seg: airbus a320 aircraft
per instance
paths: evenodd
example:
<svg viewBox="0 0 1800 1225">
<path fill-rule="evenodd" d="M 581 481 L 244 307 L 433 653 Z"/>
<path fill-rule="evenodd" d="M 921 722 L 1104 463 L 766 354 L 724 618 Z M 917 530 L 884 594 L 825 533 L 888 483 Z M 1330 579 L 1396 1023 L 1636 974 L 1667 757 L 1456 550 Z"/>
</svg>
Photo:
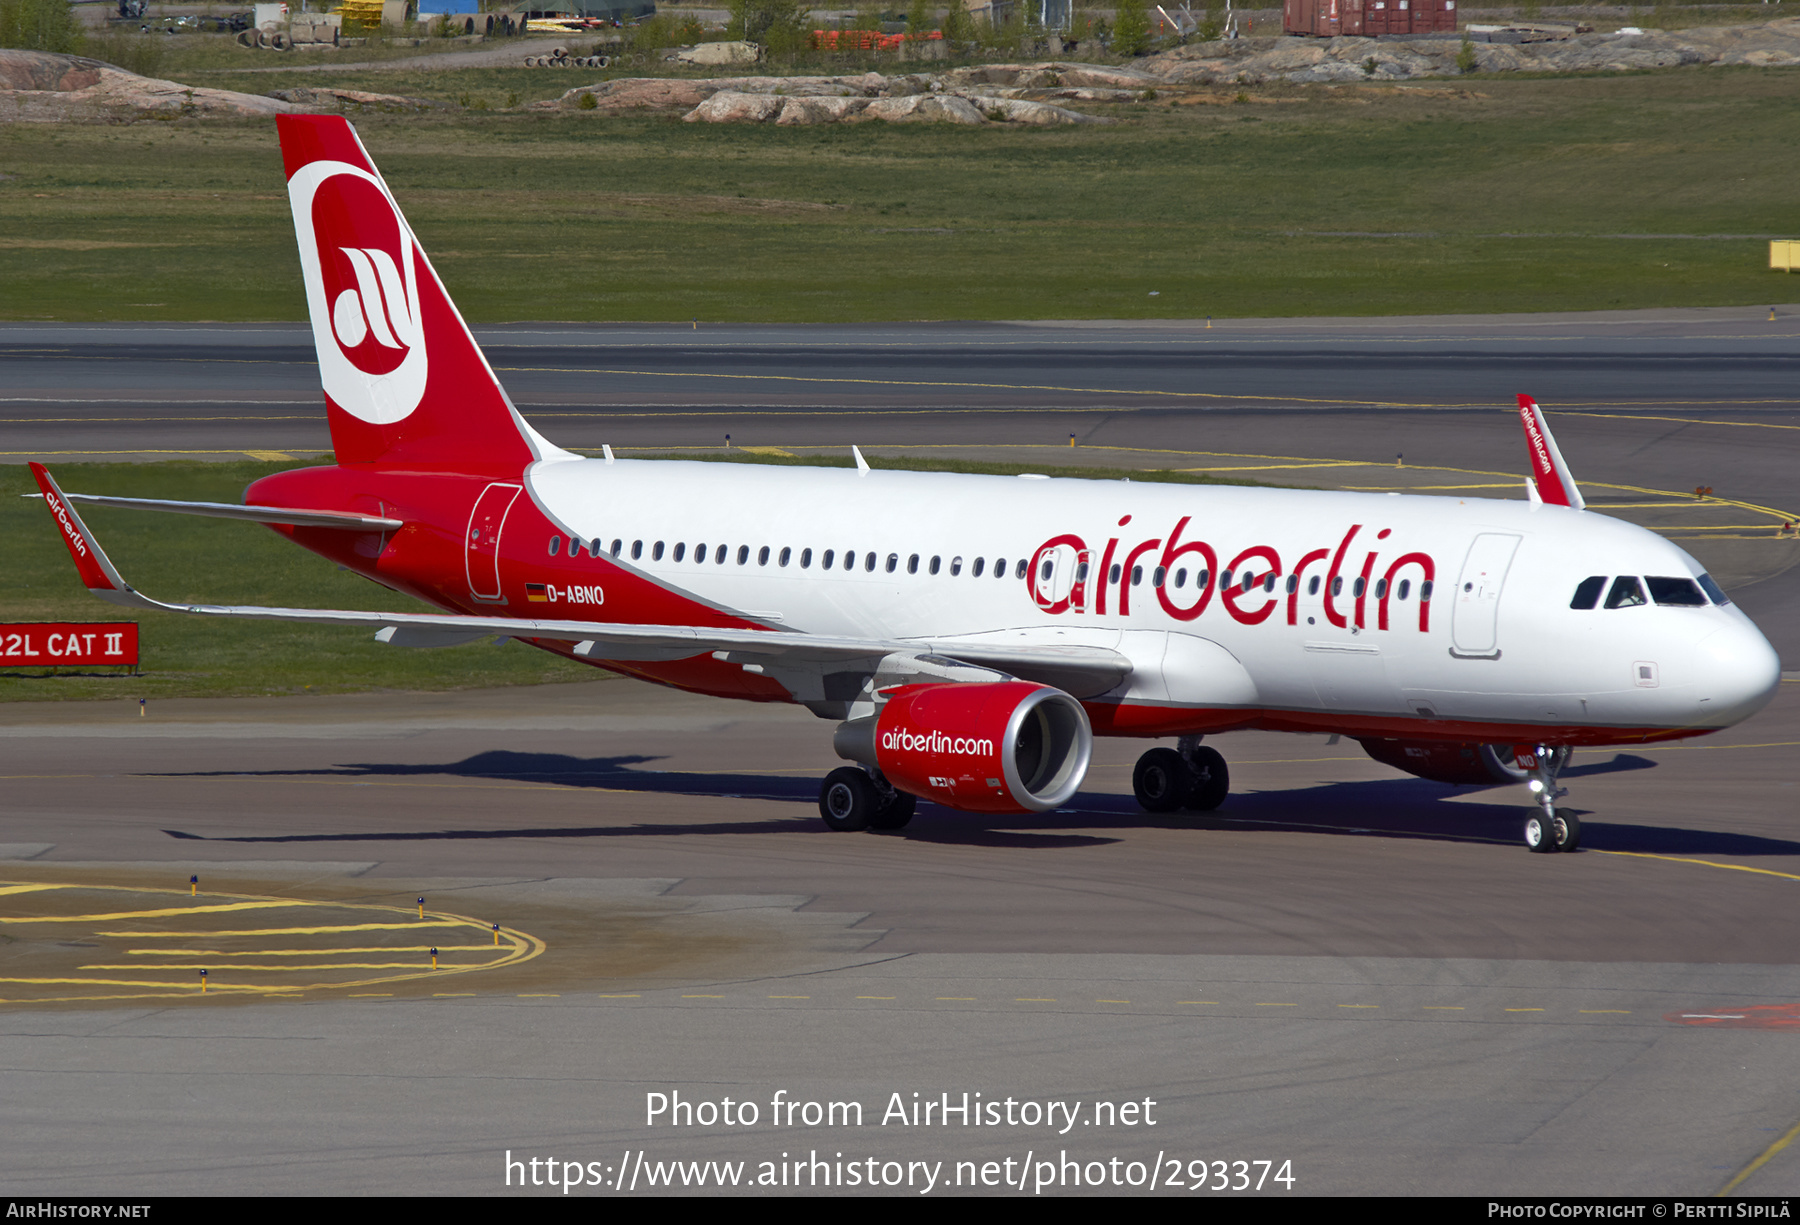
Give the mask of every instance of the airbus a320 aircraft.
<svg viewBox="0 0 1800 1225">
<path fill-rule="evenodd" d="M 836 724 L 833 747 L 849 764 L 824 778 L 819 809 L 833 830 L 904 826 L 918 797 L 968 812 L 1043 812 L 1067 803 L 1084 782 L 1094 735 L 1176 740 L 1142 754 L 1132 780 L 1139 803 L 1155 812 L 1215 809 L 1229 793 L 1227 764 L 1201 737 L 1243 727 L 1352 736 L 1377 760 L 1422 777 L 1457 783 L 1528 782 L 1536 796 L 1522 834 L 1533 851 L 1573 849 L 1581 833 L 1556 779 L 1573 746 L 1636 744 L 1696 735 L 1733 725 L 1765 705 L 1780 682 L 1776 652 L 1687 553 L 1642 528 L 1588 512 L 1535 402 L 1518 398 L 1533 473 L 1522 501 L 872 471 L 857 452 L 855 471 L 582 458 L 546 442 L 511 405 L 350 125 L 339 117 L 281 116 L 279 129 L 336 463 L 259 479 L 238 506 L 64 494 L 40 464 L 31 467 L 88 589 L 114 604 L 200 615 L 367 626 L 396 647 L 433 647 L 504 636 L 611 670 L 718 697 L 801 704 Z M 74 509 L 79 502 L 255 520 L 343 566 L 446 611 L 426 614 L 162 604 L 129 587 Z"/>
</svg>

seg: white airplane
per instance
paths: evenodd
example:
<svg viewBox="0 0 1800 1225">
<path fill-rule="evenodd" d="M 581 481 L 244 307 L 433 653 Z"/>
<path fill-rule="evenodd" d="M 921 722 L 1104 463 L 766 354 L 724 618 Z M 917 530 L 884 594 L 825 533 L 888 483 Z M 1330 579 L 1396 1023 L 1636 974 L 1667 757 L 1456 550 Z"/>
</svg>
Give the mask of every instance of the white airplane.
<svg viewBox="0 0 1800 1225">
<path fill-rule="evenodd" d="M 337 117 L 278 118 L 336 464 L 262 478 L 239 506 L 64 494 L 41 465 L 31 466 L 88 589 L 117 605 L 200 615 L 367 626 L 393 646 L 442 646 L 506 636 L 620 673 L 719 697 L 799 703 L 837 724 L 832 745 L 849 763 L 824 779 L 819 809 L 832 829 L 899 828 L 921 797 L 967 812 L 1044 812 L 1067 803 L 1084 781 L 1094 734 L 1176 740 L 1142 754 L 1133 775 L 1136 799 L 1152 812 L 1215 809 L 1228 795 L 1228 765 L 1201 737 L 1243 727 L 1352 736 L 1376 759 L 1421 777 L 1461 783 L 1527 782 L 1537 795 L 1523 838 L 1534 851 L 1572 850 L 1581 834 L 1556 779 L 1572 747 L 1667 741 L 1729 727 L 1763 707 L 1780 683 L 1776 652 L 1690 555 L 1647 530 L 1588 511 L 1535 402 L 1518 398 L 1534 474 L 1521 501 L 878 471 L 786 468 L 578 457 L 545 441 L 511 405 L 350 125 Z M 434 614 L 162 604 L 128 586 L 74 508 L 81 502 L 257 520 L 339 564 L 446 611 Z"/>
</svg>

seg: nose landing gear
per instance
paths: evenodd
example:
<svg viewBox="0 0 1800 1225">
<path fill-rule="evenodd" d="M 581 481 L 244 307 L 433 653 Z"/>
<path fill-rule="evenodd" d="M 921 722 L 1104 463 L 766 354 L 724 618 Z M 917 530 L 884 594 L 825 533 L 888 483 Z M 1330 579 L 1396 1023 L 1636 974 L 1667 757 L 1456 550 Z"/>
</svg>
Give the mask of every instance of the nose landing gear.
<svg viewBox="0 0 1800 1225">
<path fill-rule="evenodd" d="M 1571 756 L 1566 748 L 1551 749 L 1543 745 L 1535 745 L 1532 763 L 1528 768 L 1528 785 L 1535 795 L 1540 811 L 1526 818 L 1523 835 L 1527 848 L 1535 853 L 1551 853 L 1577 850 L 1581 837 L 1581 822 L 1571 810 L 1556 807 L 1555 801 L 1567 794 L 1567 790 L 1556 785 L 1557 776 Z"/>
</svg>

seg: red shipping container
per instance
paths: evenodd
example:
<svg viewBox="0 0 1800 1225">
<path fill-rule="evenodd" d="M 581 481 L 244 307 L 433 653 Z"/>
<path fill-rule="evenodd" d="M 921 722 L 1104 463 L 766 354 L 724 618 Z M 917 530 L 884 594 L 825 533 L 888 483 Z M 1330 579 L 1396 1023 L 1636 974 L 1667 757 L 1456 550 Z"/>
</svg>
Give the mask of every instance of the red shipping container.
<svg viewBox="0 0 1800 1225">
<path fill-rule="evenodd" d="M 1284 0 L 1284 33 L 1328 37 L 1341 35 L 1356 36 L 1364 33 L 1363 12 L 1366 0 Z"/>
</svg>

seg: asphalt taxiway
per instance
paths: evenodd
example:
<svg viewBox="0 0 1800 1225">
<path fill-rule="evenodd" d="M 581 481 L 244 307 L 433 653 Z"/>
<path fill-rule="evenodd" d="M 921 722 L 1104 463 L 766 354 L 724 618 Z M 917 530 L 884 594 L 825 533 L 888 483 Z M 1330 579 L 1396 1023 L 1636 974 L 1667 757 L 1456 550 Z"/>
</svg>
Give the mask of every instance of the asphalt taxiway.
<svg viewBox="0 0 1800 1225">
<path fill-rule="evenodd" d="M 710 701 L 623 681 L 465 694 L 0 706 L 0 1163 L 8 1188 L 29 1194 L 844 1190 L 848 1162 L 884 1183 L 883 1190 L 945 1192 L 1787 1194 L 1800 1182 L 1791 1045 L 1800 1026 L 1800 836 L 1792 829 L 1800 685 L 1755 720 L 1694 743 L 1582 752 L 1564 776 L 1587 832 L 1578 854 L 1531 856 L 1517 842 L 1524 795 L 1408 779 L 1367 759 L 1352 742 L 1248 733 L 1219 737 L 1235 792 L 1217 813 L 1173 821 L 1139 813 L 1128 796 L 1136 745 L 1101 742 L 1090 784 L 1068 809 L 1029 820 L 921 810 L 896 834 L 832 834 L 817 820 L 830 729 L 802 711 Z M 689 414 L 538 422 L 560 442 L 678 448 L 711 444 L 723 420 L 739 443 L 795 449 L 871 442 L 1076 462 L 1255 470 L 1269 479 L 1360 487 L 1472 486 L 1470 496 L 1510 493 L 1524 470 L 1508 394 L 1454 400 L 1455 363 L 1410 362 L 1405 324 L 1305 341 L 1336 381 L 1372 350 L 1388 365 L 1340 390 L 1367 401 L 1310 404 L 1307 364 L 1274 342 L 1255 375 L 1281 403 L 1084 404 L 1016 390 L 975 413 L 948 404 L 975 391 L 881 392 L 853 382 L 883 330 L 862 335 L 854 362 L 823 356 L 821 331 L 782 339 L 745 330 L 753 350 L 726 372 L 830 380 L 832 398 L 757 416 L 694 408 L 701 375 L 720 372 L 716 351 L 674 396 Z M 1642 516 L 1734 578 L 1734 592 L 1785 645 L 1792 541 L 1775 533 L 1788 506 L 1796 402 L 1730 357 L 1747 349 L 1778 370 L 1793 335 L 1755 338 L 1756 312 L 1561 322 L 1570 359 L 1639 380 L 1610 398 L 1551 408 L 1563 450 L 1598 508 Z M 174 436 L 191 452 L 309 450 L 278 421 L 165 424 L 144 407 L 201 399 L 197 360 L 123 364 L 113 387 L 143 420 L 107 423 L 95 401 L 68 408 L 65 457 Z M 1202 326 L 1072 329 L 1102 365 L 1046 375 L 1041 352 L 990 381 L 1137 390 L 1188 380 L 1213 343 Z M 632 353 L 633 366 L 577 356 L 540 385 L 498 344 L 489 351 L 522 405 L 611 385 L 587 369 L 652 369 L 661 349 Z M 1546 320 L 1440 321 L 1417 345 L 1491 346 L 1498 363 L 1542 356 Z M 94 354 L 37 365 L 40 400 L 18 408 L 9 439 L 52 394 L 96 391 Z M 1015 1119 L 910 1121 L 917 1102 L 1012 1102 Z M 650 1116 L 657 1098 L 758 1107 L 754 1122 Z M 892 329 L 931 378 L 953 372 L 944 339 Z M 1629 373 L 1660 351 L 1699 353 L 1719 369 Z M 777 1102 L 839 1104 L 817 1124 L 778 1121 Z M 244 396 L 287 370 L 249 359 L 232 376 Z M 23 371 L 15 332 L 0 332 L 0 371 Z M 1705 400 L 1700 384 L 1719 379 L 1740 399 Z"/>
</svg>

